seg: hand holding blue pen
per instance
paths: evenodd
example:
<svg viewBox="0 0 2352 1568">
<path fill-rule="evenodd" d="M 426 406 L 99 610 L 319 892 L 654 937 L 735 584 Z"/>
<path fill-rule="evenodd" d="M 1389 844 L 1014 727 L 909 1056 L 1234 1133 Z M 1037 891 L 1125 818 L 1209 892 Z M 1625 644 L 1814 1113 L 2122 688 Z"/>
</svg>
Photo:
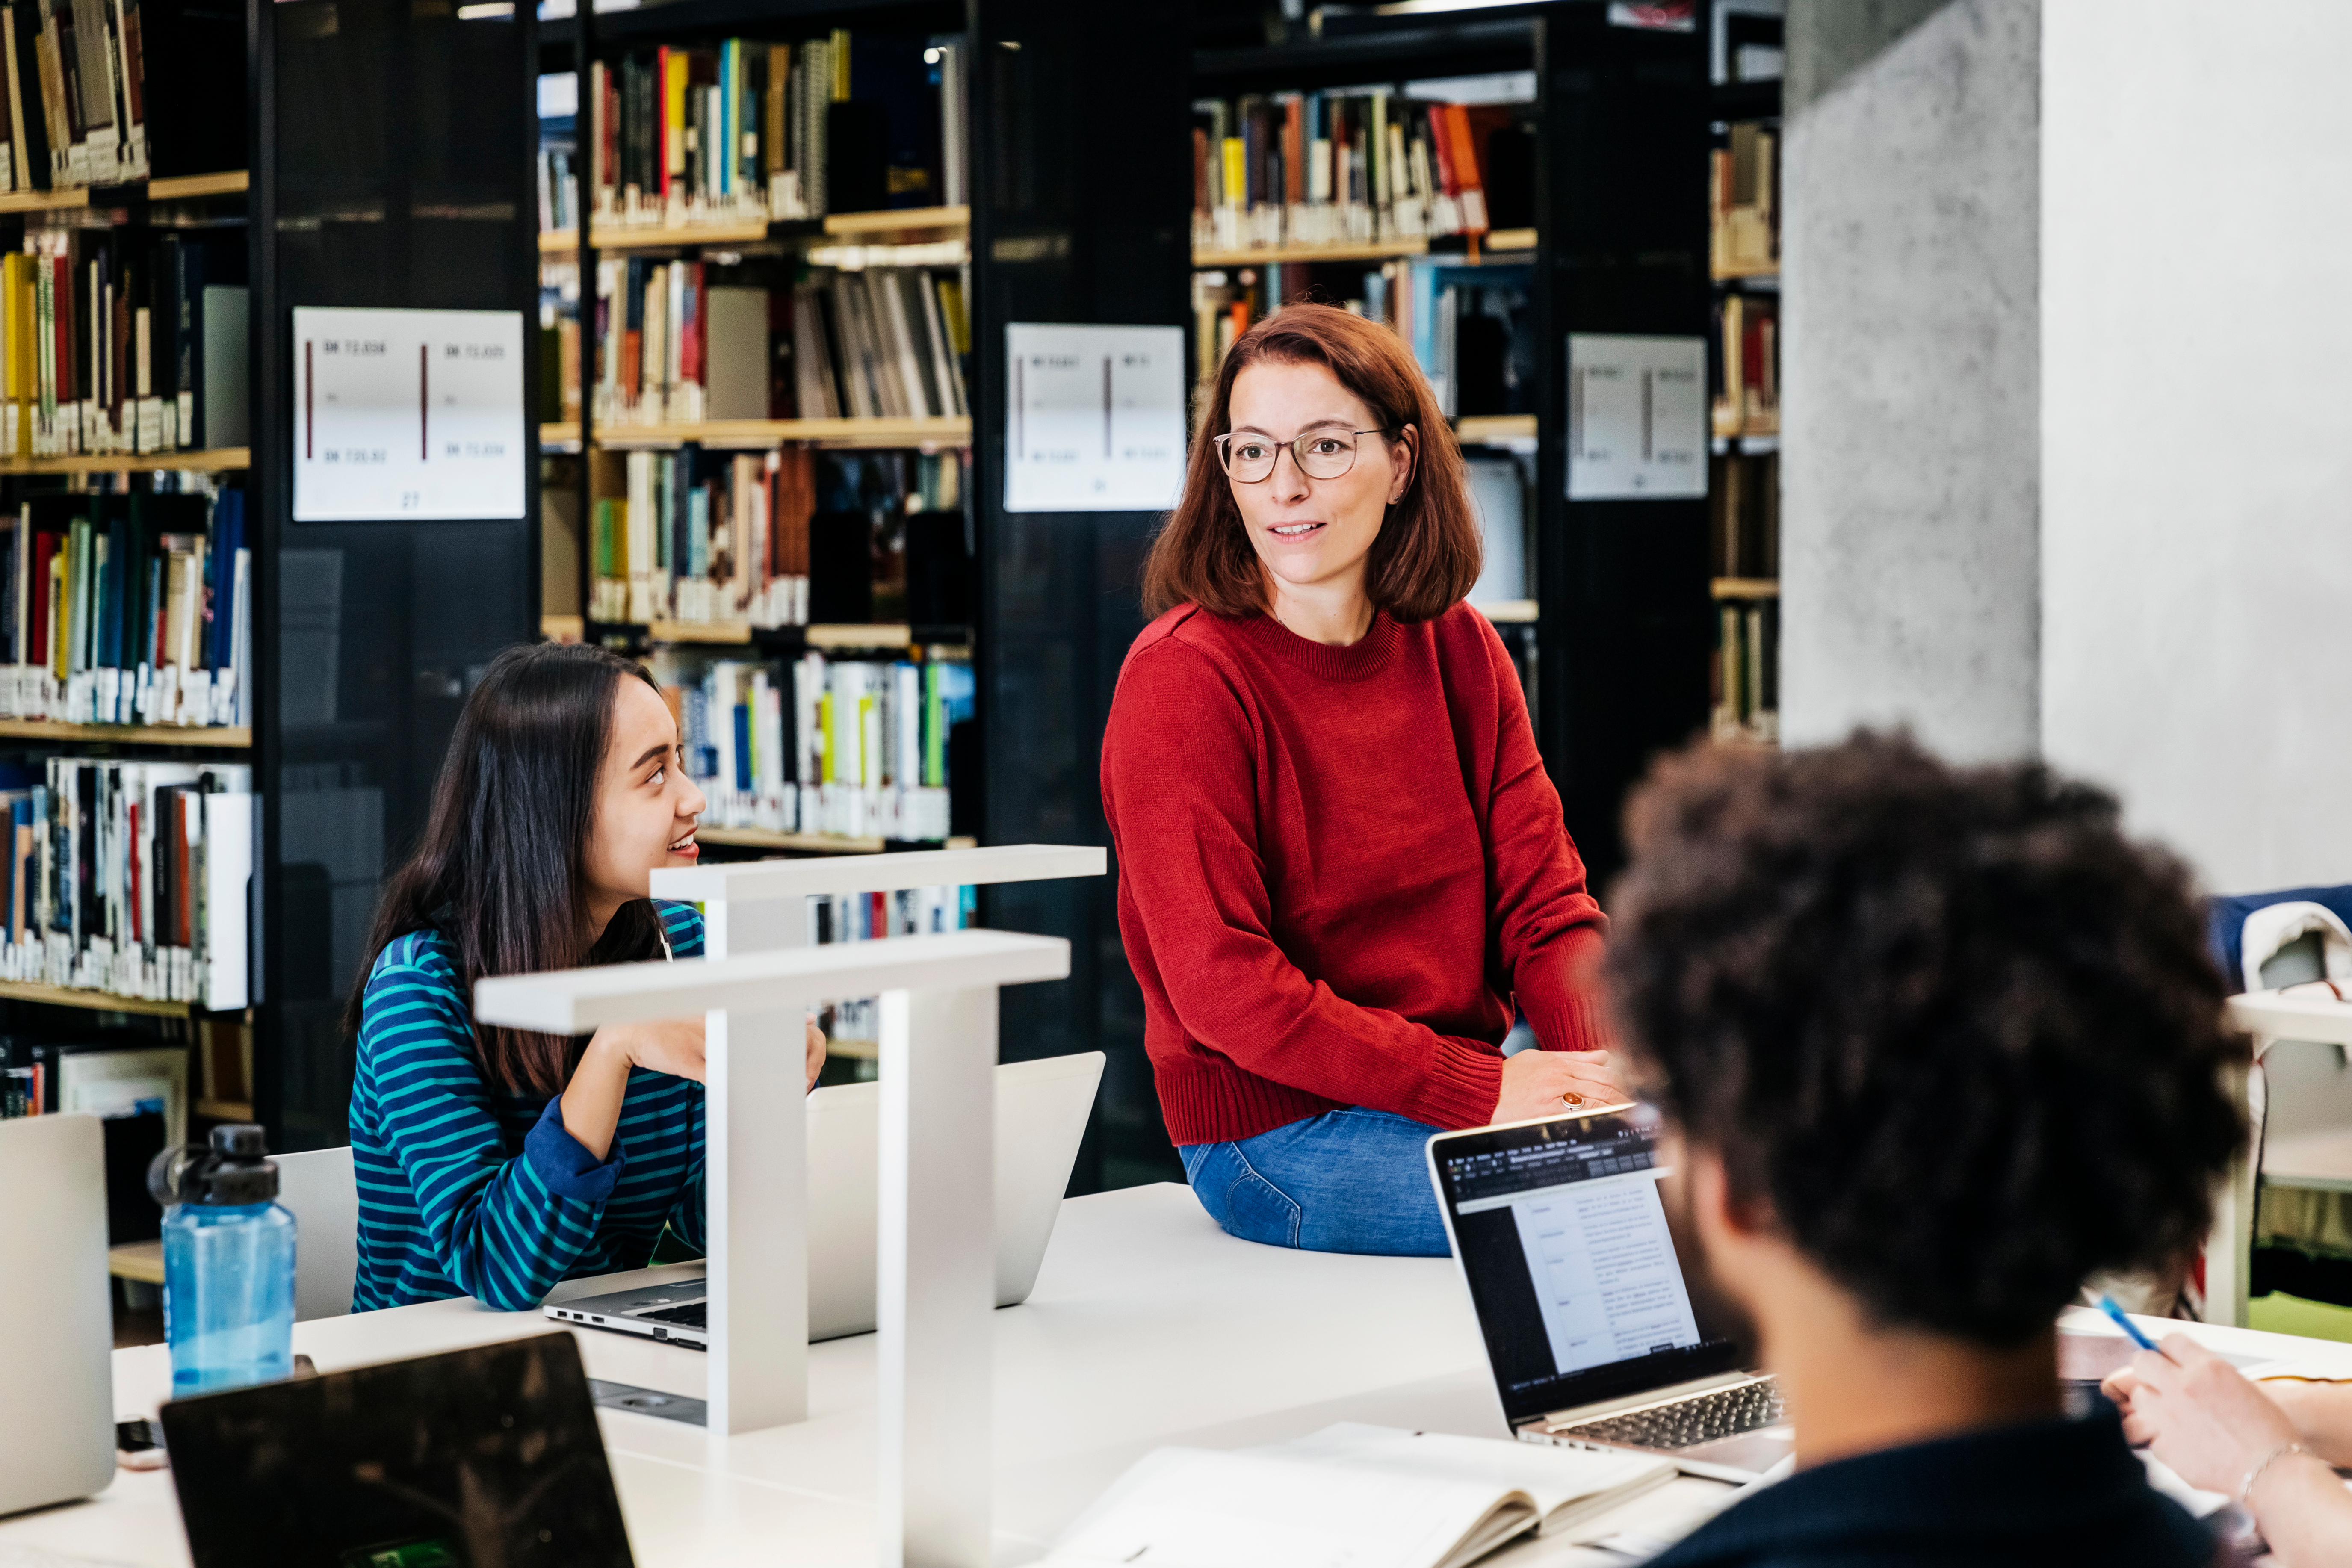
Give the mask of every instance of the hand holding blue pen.
<svg viewBox="0 0 2352 1568">
<path fill-rule="evenodd" d="M 2099 1309 L 2110 1318 L 2137 1346 L 2143 1350 L 2161 1354 L 2159 1347 L 2137 1327 L 2121 1307 L 2108 1295 L 2103 1293 L 2096 1303 Z"/>
</svg>

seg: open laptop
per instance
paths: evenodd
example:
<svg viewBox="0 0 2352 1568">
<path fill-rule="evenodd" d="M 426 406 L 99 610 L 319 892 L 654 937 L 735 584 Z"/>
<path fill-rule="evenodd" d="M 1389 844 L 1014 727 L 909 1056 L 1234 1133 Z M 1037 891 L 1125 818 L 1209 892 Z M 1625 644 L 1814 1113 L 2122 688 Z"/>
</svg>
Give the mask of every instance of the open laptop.
<svg viewBox="0 0 2352 1568">
<path fill-rule="evenodd" d="M 1735 1319 L 1709 1298 L 1661 1198 L 1653 1112 L 1623 1105 L 1605 1110 L 1434 1136 L 1427 1145 L 1431 1172 L 1453 1249 L 1472 1300 L 1507 1424 L 1520 1440 L 1601 1449 L 1629 1449 L 1669 1457 L 1686 1473 L 1738 1482 L 1761 1476 L 1794 1450 L 1772 1378 L 1751 1371 Z"/>
<path fill-rule="evenodd" d="M 0 1515 L 84 1498 L 107 1487 L 115 1473 L 115 1451 L 107 1244 L 106 1144 L 100 1118 L 87 1114 L 56 1114 L 0 1121 L 0 1344 L 10 1348 L 3 1405 L 18 1418 L 0 1420 Z"/>
<path fill-rule="evenodd" d="M 1103 1070 L 1104 1054 L 1092 1052 L 999 1066 L 994 1125 L 997 1305 L 1014 1305 L 1028 1298 L 1055 1225 Z M 818 1089 L 807 1097 L 808 1334 L 812 1342 L 869 1331 L 876 1326 L 879 1085 L 871 1082 Z M 551 1319 L 708 1349 L 707 1301 L 702 1280 L 698 1278 L 572 1300 L 542 1309 Z"/>
<path fill-rule="evenodd" d="M 630 1568 L 633 1558 L 577 1344 L 569 1334 L 551 1334 L 181 1399 L 161 1407 L 173 1473 L 194 1568 L 245 1568 L 253 1564 L 315 1564 L 321 1568 Z"/>
</svg>

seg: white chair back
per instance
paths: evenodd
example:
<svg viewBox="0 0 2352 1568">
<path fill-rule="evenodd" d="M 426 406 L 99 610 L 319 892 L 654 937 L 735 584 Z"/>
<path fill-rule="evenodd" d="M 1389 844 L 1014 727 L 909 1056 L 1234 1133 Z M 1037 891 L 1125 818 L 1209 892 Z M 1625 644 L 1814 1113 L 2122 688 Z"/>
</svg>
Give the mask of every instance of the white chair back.
<svg viewBox="0 0 2352 1568">
<path fill-rule="evenodd" d="M 352 1150 L 345 1146 L 328 1150 L 271 1155 L 281 1178 L 278 1201 L 297 1220 L 296 1320 L 299 1321 L 350 1313 L 356 1276 L 357 1196 Z"/>
</svg>

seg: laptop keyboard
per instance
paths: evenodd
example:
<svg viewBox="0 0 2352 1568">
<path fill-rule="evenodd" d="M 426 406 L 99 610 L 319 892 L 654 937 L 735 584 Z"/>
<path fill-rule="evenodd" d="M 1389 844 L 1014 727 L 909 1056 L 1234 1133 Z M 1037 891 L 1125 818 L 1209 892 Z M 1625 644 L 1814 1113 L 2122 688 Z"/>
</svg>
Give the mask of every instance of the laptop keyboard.
<svg viewBox="0 0 2352 1568">
<path fill-rule="evenodd" d="M 1678 1449 L 1775 1425 L 1782 1419 L 1782 1402 L 1773 1380 L 1763 1379 L 1674 1402 L 1567 1426 L 1549 1428 L 1551 1436 L 1575 1441 L 1602 1442 L 1662 1449 Z"/>
<path fill-rule="evenodd" d="M 698 1301 L 676 1307 L 635 1312 L 629 1315 L 639 1321 L 661 1322 L 707 1330 L 707 1301 Z"/>
</svg>

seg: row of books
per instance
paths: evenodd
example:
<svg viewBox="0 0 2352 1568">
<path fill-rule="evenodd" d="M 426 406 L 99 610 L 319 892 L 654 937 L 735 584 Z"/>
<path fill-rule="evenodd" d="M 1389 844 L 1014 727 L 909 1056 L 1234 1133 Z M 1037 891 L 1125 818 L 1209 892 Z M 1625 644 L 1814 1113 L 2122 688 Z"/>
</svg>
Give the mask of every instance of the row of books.
<svg viewBox="0 0 2352 1568">
<path fill-rule="evenodd" d="M 661 46 L 591 66 L 586 102 L 594 118 L 583 159 L 578 123 L 544 126 L 541 153 L 541 227 L 572 228 L 583 205 L 600 224 L 668 226 L 816 218 L 831 213 L 963 204 L 970 198 L 965 118 L 967 46 L 961 35 L 916 39 L 838 30 L 798 44 L 731 39 L 704 49 Z M 584 163 L 586 198 L 569 194 Z"/>
<path fill-rule="evenodd" d="M 243 490 L 225 488 L 213 493 L 47 493 L 26 497 L 14 518 L 0 519 L 0 647 L 9 661 L 0 667 L 0 717 L 74 722 L 205 726 L 251 723 L 251 557 Z"/>
<path fill-rule="evenodd" d="M 975 682 L 960 649 L 931 648 L 920 662 L 834 659 L 814 650 L 786 664 L 713 658 L 694 673 L 675 655 L 656 674 L 674 685 L 688 768 L 709 800 L 703 820 L 719 826 L 924 841 L 948 837 L 954 731 L 972 717 Z"/>
<path fill-rule="evenodd" d="M 635 452 L 605 456 L 600 464 L 608 472 L 616 459 L 625 478 L 625 494 L 593 500 L 590 529 L 590 618 L 645 625 L 658 620 L 700 625 L 747 623 L 761 629 L 805 625 L 809 621 L 810 520 L 814 509 L 814 454 L 806 447 L 789 447 L 763 453 Z"/>
<path fill-rule="evenodd" d="M 1769 742 L 1778 742 L 1778 660 L 1779 607 L 1777 598 L 1753 602 L 1723 604 L 1718 606 L 1718 639 L 1712 661 L 1713 735 L 1717 741 Z"/>
<path fill-rule="evenodd" d="M 1713 151 L 1710 166 L 1710 266 L 1715 278 L 1732 278 L 1778 273 L 1780 260 L 1777 150 L 1778 132 L 1759 122 L 1741 122 L 1731 125 L 1727 146 Z"/>
<path fill-rule="evenodd" d="M 23 458 L 80 454 L 149 453 L 247 444 L 247 289 L 222 277 L 243 259 L 197 237 L 105 227 L 36 231 L 26 236 L 26 249 L 0 257 L 0 455 Z"/>
<path fill-rule="evenodd" d="M 1713 577 L 1777 580 L 1780 569 L 1778 454 L 1728 454 L 1711 457 L 1708 492 L 1710 521 L 1710 574 Z"/>
<path fill-rule="evenodd" d="M 634 258 L 598 263 L 598 422 L 617 426 L 799 417 L 930 418 L 969 416 L 962 365 L 971 341 L 961 282 L 953 273 L 896 268 L 818 272 L 786 289 L 724 281 L 731 273 L 697 260 L 654 261 Z"/>
<path fill-rule="evenodd" d="M 806 900 L 811 944 L 954 931 L 977 925 L 977 888 L 965 885 L 931 887 L 881 892 L 812 896 Z M 866 998 L 835 1003 L 825 1022 L 832 1041 L 879 1041 L 878 1000 Z"/>
<path fill-rule="evenodd" d="M 1526 413 L 1533 411 L 1535 353 L 1531 268 L 1515 265 L 1465 266 L 1456 258 L 1419 257 L 1392 259 L 1360 273 L 1360 291 L 1337 300 L 1349 310 L 1389 323 L 1412 350 L 1444 412 L 1451 417 Z M 1274 268 L 1242 268 L 1195 271 L 1192 287 L 1196 380 L 1208 382 L 1237 337 L 1278 305 L 1268 276 Z M 1281 293 L 1286 299 L 1323 298 L 1324 280 L 1293 289 L 1286 268 Z"/>
<path fill-rule="evenodd" d="M 1488 195 L 1489 149 L 1503 146 L 1514 166 L 1513 209 L 1522 173 L 1531 184 L 1531 165 L 1521 171 L 1517 142 L 1489 141 L 1514 123 L 1509 108 L 1414 100 L 1376 91 L 1246 95 L 1233 100 L 1203 100 L 1193 104 L 1193 244 L 1198 250 L 1352 245 L 1485 233 L 1496 226 Z"/>
<path fill-rule="evenodd" d="M 1778 435 L 1780 426 L 1778 401 L 1778 300 L 1772 298 L 1734 292 L 1722 295 L 1717 304 L 1719 367 L 1711 415 L 1713 434 L 1719 437 Z"/>
<path fill-rule="evenodd" d="M 0 806 L 11 829 L 5 930 L 0 932 L 0 979 L 29 981 L 152 1000 L 189 1002 L 213 1011 L 241 1008 L 247 1003 L 248 908 L 257 823 L 250 767 L 50 757 L 39 781 L 0 790 Z"/>
<path fill-rule="evenodd" d="M 712 451 L 689 444 L 674 452 L 593 452 L 586 461 L 588 500 L 583 531 L 578 479 L 566 476 L 548 487 L 544 611 L 617 624 L 676 623 L 772 629 L 818 623 L 906 622 L 929 628 L 970 624 L 971 528 L 963 506 L 967 483 L 962 452 L 821 452 L 795 443 L 762 455 Z"/>
<path fill-rule="evenodd" d="M 245 162 L 243 116 L 222 109 L 245 101 L 246 32 L 243 11 L 194 0 L 11 0 L 0 7 L 0 66 L 5 66 L 5 90 L 0 90 L 0 192 L 95 185 L 241 168 Z M 149 72 L 150 61 L 166 62 L 167 68 Z"/>
</svg>

